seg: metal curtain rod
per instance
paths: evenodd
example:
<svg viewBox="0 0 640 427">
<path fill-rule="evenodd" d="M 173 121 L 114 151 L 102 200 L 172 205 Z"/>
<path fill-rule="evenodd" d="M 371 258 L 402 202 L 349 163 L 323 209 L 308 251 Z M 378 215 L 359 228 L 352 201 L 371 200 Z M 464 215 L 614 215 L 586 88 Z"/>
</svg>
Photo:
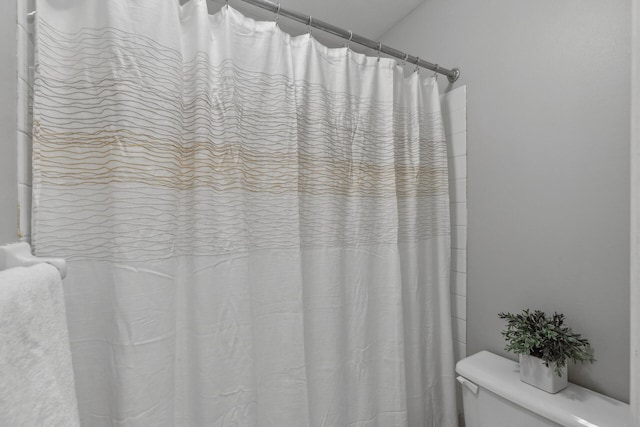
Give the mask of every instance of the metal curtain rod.
<svg viewBox="0 0 640 427">
<path fill-rule="evenodd" d="M 372 40 L 343 29 L 301 13 L 283 8 L 278 4 L 273 3 L 267 0 L 240 0 L 242 1 L 272 12 L 279 16 L 284 16 L 312 27 L 364 46 L 376 51 L 402 60 L 447 76 L 449 82 L 455 82 L 460 75 L 460 70 L 457 68 L 448 69 L 432 63 L 428 62 Z"/>
</svg>

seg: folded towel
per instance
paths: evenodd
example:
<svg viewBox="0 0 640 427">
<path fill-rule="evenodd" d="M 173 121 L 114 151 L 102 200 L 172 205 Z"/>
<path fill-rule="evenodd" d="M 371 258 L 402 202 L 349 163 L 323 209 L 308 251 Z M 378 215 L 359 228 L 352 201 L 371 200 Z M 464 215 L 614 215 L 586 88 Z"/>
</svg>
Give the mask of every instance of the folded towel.
<svg viewBox="0 0 640 427">
<path fill-rule="evenodd" d="M 58 270 L 49 264 L 40 264 L 29 268 L 17 267 L 0 272 L 0 426 L 31 427 L 70 427 L 79 426 L 79 420 L 68 334 L 62 284 Z"/>
</svg>

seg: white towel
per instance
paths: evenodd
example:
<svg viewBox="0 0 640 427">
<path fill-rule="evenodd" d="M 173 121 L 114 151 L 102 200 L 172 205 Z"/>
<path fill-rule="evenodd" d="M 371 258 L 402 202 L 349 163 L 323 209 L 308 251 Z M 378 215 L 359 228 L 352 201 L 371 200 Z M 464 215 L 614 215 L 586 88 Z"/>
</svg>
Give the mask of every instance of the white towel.
<svg viewBox="0 0 640 427">
<path fill-rule="evenodd" d="M 79 426 L 79 421 L 67 326 L 62 284 L 58 270 L 49 264 L 40 264 L 29 268 L 17 267 L 0 272 L 0 426 L 25 427 L 70 427 Z"/>
</svg>

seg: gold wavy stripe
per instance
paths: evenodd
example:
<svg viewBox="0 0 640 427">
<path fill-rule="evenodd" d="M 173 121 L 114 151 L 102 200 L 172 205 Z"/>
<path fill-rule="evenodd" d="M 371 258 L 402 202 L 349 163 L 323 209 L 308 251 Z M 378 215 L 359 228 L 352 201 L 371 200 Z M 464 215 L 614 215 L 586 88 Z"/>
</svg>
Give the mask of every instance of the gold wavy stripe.
<svg viewBox="0 0 640 427">
<path fill-rule="evenodd" d="M 35 160 L 39 167 L 39 182 L 65 187 L 82 184 L 133 183 L 183 190 L 207 185 L 220 191 L 239 189 L 252 192 L 299 192 L 309 194 L 359 195 L 369 197 L 409 197 L 446 194 L 448 190 L 446 162 L 416 158 L 415 164 L 395 163 L 392 152 L 382 165 L 365 159 L 332 157 L 329 152 L 316 154 L 283 150 L 275 152 L 252 149 L 242 145 L 224 143 L 214 144 L 208 141 L 198 140 L 188 143 L 130 139 L 120 136 L 101 136 L 88 142 L 82 138 L 66 140 L 66 136 L 41 131 L 36 133 Z M 125 130 L 117 130 L 118 135 L 128 134 Z"/>
</svg>

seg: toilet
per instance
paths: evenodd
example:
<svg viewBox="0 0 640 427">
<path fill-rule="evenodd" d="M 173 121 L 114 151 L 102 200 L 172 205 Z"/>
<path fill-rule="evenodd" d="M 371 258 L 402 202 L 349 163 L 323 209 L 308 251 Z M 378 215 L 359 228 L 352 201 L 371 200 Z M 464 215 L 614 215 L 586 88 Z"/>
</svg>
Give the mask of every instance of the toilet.
<svg viewBox="0 0 640 427">
<path fill-rule="evenodd" d="M 465 427 L 545 427 L 549 426 L 584 427 L 631 427 L 630 405 L 570 383 L 567 388 L 556 394 L 550 394 L 520 381 L 518 363 L 486 351 L 482 351 L 457 362 L 456 368 L 462 390 Z"/>
</svg>

